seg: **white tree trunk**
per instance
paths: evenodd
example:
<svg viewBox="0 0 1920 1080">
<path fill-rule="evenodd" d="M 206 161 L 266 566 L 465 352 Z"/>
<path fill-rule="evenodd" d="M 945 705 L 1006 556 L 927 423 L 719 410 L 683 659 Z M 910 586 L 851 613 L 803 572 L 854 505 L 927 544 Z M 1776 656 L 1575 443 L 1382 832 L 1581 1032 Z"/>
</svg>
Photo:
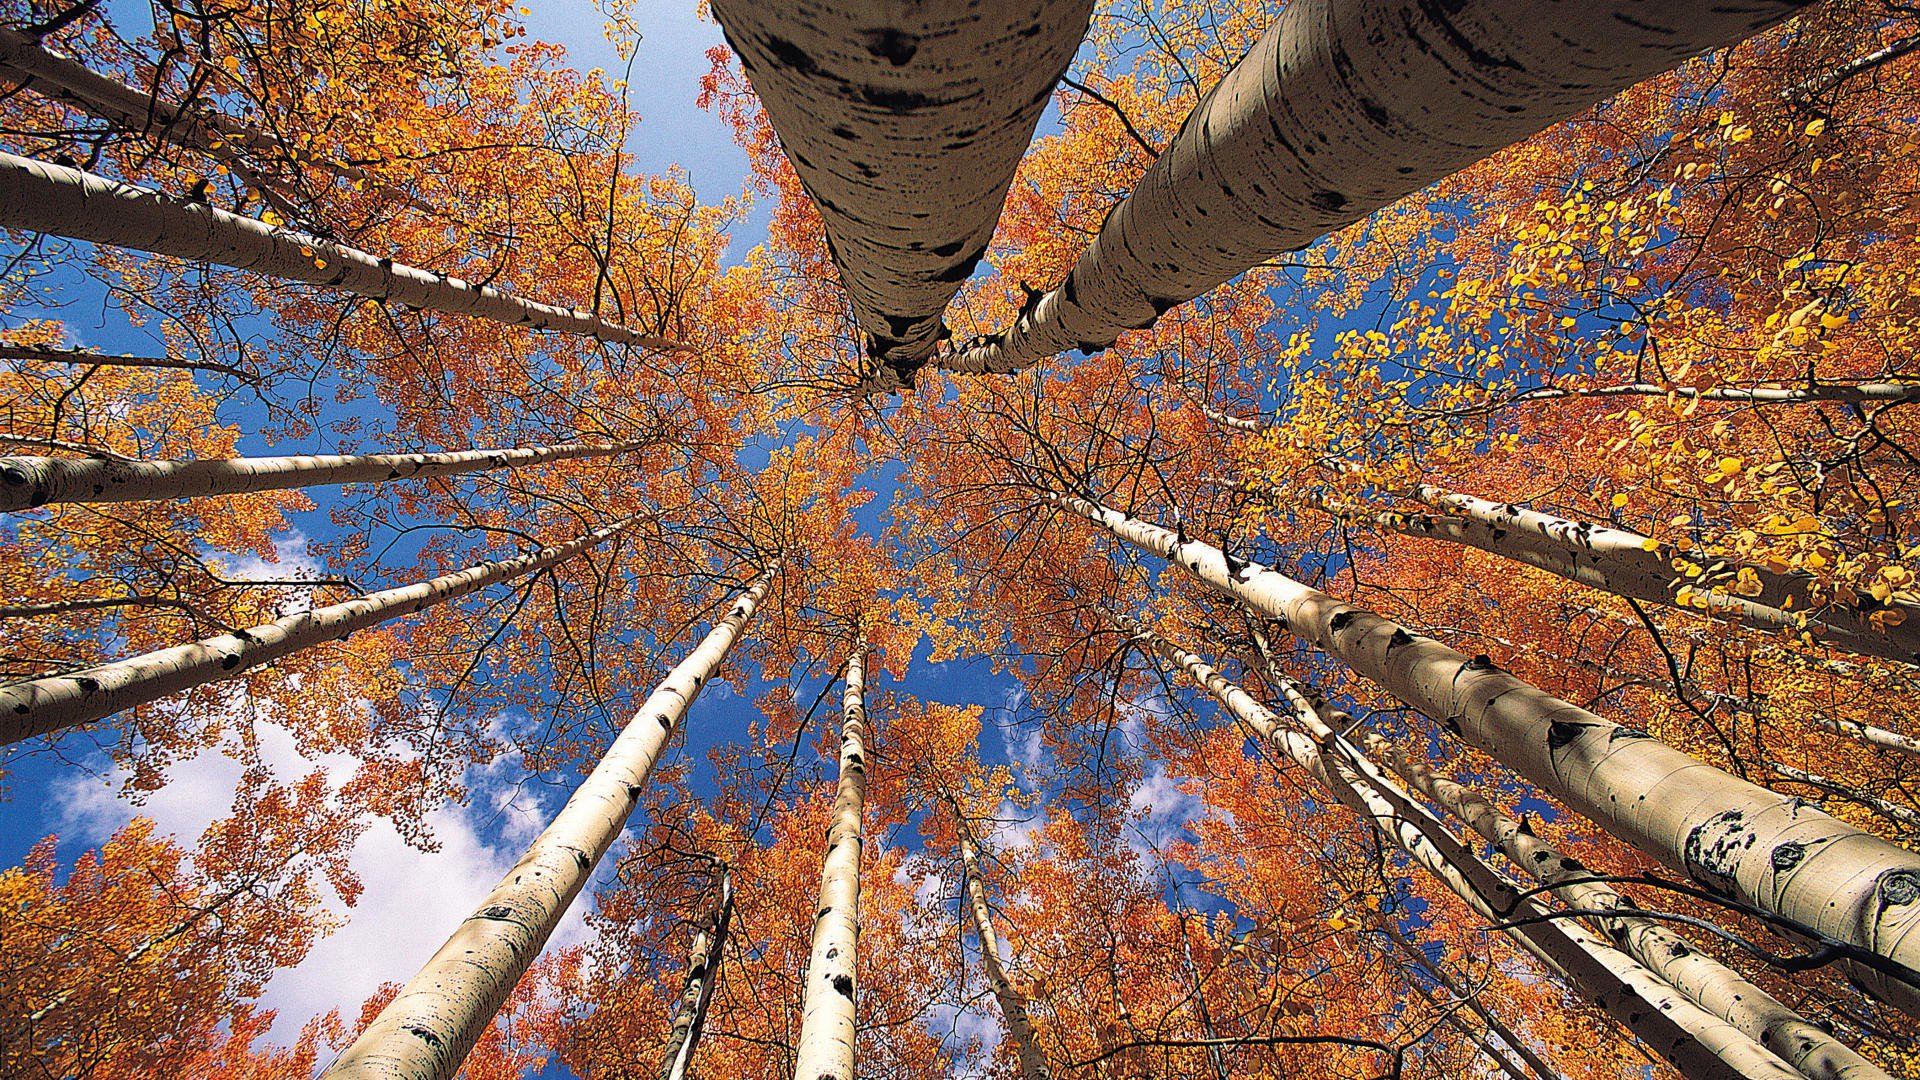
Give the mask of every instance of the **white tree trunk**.
<svg viewBox="0 0 1920 1080">
<path fill-rule="evenodd" d="M 231 213 L 191 199 L 179 198 L 65 167 L 0 152 L 0 227 L 43 233 L 250 271 L 264 276 L 339 289 L 349 293 L 426 310 L 476 317 L 538 330 L 575 333 L 606 342 L 666 350 L 682 348 L 657 336 L 636 332 L 583 311 L 528 301 L 486 286 L 402 264 L 357 249 Z"/>
<path fill-rule="evenodd" d="M 663 680 L 526 854 L 351 1046 L 322 1073 L 324 1080 L 447 1080 L 453 1076 L 627 822 L 669 740 L 769 590 L 777 561 L 749 586 L 694 651 Z"/>
<path fill-rule="evenodd" d="M 636 515 L 563 544 L 509 559 L 482 563 L 426 581 L 376 592 L 329 606 L 288 615 L 262 625 L 77 671 L 0 686 L 0 746 L 79 725 L 203 684 L 235 677 L 250 669 L 301 650 L 469 594 L 487 586 L 561 563 L 624 532 L 641 518 Z"/>
<path fill-rule="evenodd" d="M 1050 1066 L 1036 1039 L 1023 995 L 1012 983 L 999 956 L 999 940 L 994 926 L 976 844 L 968 821 L 951 793 L 942 790 L 940 794 L 954 818 L 963 870 L 963 881 L 960 904 L 966 923 L 974 932 L 978 941 L 982 970 L 1001 1010 L 1008 1033 L 1014 1041 L 1023 1080 L 1051 1080 Z"/>
<path fill-rule="evenodd" d="M 690 943 L 687 973 L 664 1055 L 660 1080 L 687 1080 L 690 1064 L 704 1030 L 704 1022 L 718 982 L 733 908 L 731 869 L 723 866 L 717 876 L 714 901 L 702 915 Z"/>
<path fill-rule="evenodd" d="M 30 457 L 0 457 L 0 511 L 13 511 L 63 502 L 100 503 L 191 498 L 325 485 L 431 478 L 483 470 L 530 466 L 552 461 L 607 456 L 636 449 L 642 442 L 615 444 L 573 444 L 438 453 L 292 456 L 186 461 L 156 461 Z"/>
<path fill-rule="evenodd" d="M 866 781 L 865 640 L 863 636 L 852 646 L 847 664 L 837 788 L 821 875 L 794 1070 L 795 1080 L 854 1080 L 860 881 L 863 846 L 862 827 Z"/>
<path fill-rule="evenodd" d="M 1811 725 L 1846 736 L 1871 746 L 1913 756 L 1920 757 L 1920 740 L 1880 727 L 1832 718 L 1821 714 L 1811 714 L 1807 718 Z"/>
<path fill-rule="evenodd" d="M 1193 110 L 1175 140 L 1114 210 L 1061 286 L 989 342 L 935 360 L 940 369 L 975 373 L 1020 371 L 1069 348 L 1104 349 L 1124 330 L 1148 327 L 1165 311 L 1220 285 L 1270 257 L 1300 248 L 1648 77 L 1707 50 L 1737 42 L 1796 12 L 1800 0 L 1753 0 L 1733 5 L 1700 0 L 1609 0 L 1555 5 L 1548 15 L 1535 0 L 1464 0 L 1443 4 L 1396 0 L 1292 0 L 1251 50 Z"/>
<path fill-rule="evenodd" d="M 1355 753 L 1351 758 L 1334 748 L 1343 746 L 1295 686 L 1281 684 L 1297 719 L 1326 744 L 1282 726 L 1274 714 L 1198 657 L 1130 619 L 1115 622 L 1190 677 L 1253 734 L 1303 767 L 1337 799 L 1369 821 L 1376 829 L 1492 924 L 1538 918 L 1551 912 L 1536 899 L 1525 897 L 1458 841 L 1451 832 Z M 1805 1080 L 1749 1037 L 1693 1005 L 1641 965 L 1566 919 L 1551 919 L 1504 931 L 1521 947 L 1567 978 L 1574 987 L 1691 1078 Z"/>
<path fill-rule="evenodd" d="M 905 384 L 943 336 L 942 312 L 986 252 L 1008 189 L 1055 83 L 1066 69 L 1086 31 L 1093 0 L 1040 0 L 909 3 L 899 0 L 714 0 L 712 6 L 826 227 L 828 245 L 875 364 L 866 374 L 872 391 Z"/>
<path fill-rule="evenodd" d="M 1661 923 L 1634 915 L 1637 906 L 1605 882 L 1593 881 L 1594 872 L 1530 832 L 1473 791 L 1432 770 L 1377 735 L 1368 740 L 1368 750 L 1389 761 L 1395 773 L 1464 823 L 1530 876 L 1549 886 L 1572 909 L 1621 913 L 1593 920 L 1598 928 L 1633 957 L 1708 1012 L 1732 1024 L 1812 1080 L 1892 1080 L 1886 1073 L 1736 972 L 1722 964 Z"/>
<path fill-rule="evenodd" d="M 1117 537 L 1170 560 L 1210 587 L 1284 623 L 1296 637 L 1321 649 L 1521 774 L 1606 830 L 1706 886 L 1893 962 L 1905 971 L 1900 977 L 1854 961 L 1847 968 L 1863 986 L 1909 1013 L 1920 1013 L 1920 857 L 1789 798 L 1731 776 L 1635 730 L 1625 728 L 1544 692 L 1494 666 L 1487 657 L 1472 658 L 1253 562 L 1229 566 L 1220 549 L 1077 497 L 1045 493 L 1042 501 L 1093 522 Z"/>
</svg>

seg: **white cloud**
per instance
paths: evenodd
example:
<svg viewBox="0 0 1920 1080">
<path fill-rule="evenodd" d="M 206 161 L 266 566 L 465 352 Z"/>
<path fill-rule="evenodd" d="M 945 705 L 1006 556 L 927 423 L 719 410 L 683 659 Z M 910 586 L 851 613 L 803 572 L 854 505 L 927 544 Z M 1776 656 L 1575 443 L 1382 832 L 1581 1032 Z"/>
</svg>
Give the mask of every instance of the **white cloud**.
<svg viewBox="0 0 1920 1080">
<path fill-rule="evenodd" d="M 1148 854 L 1153 846 L 1161 846 L 1172 840 L 1204 811 L 1203 800 L 1182 790 L 1178 779 L 1168 775 L 1163 763 L 1155 761 L 1151 765 L 1148 773 L 1130 794 L 1130 806 L 1145 815 L 1137 828 L 1141 842 L 1129 839 L 1128 844 L 1143 855 Z"/>
</svg>

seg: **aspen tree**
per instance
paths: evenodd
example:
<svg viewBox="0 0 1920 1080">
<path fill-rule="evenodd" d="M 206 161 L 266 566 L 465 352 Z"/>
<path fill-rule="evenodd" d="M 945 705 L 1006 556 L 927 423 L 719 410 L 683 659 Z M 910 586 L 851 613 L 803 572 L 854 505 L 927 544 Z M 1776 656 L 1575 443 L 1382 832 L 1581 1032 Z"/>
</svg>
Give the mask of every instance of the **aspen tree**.
<svg viewBox="0 0 1920 1080">
<path fill-rule="evenodd" d="M 1116 537 L 1174 562 L 1209 587 L 1285 624 L 1294 637 L 1324 650 L 1619 837 L 1705 886 L 1892 964 L 1848 961 L 1848 970 L 1863 986 L 1911 1014 L 1920 1009 L 1920 856 L 1845 824 L 1799 801 L 1731 776 L 1649 736 L 1562 701 L 1497 668 L 1487 657 L 1470 657 L 1253 562 L 1229 561 L 1220 549 L 1087 500 L 1048 492 L 1043 502 L 1093 522 Z"/>
<path fill-rule="evenodd" d="M 348 246 L 232 213 L 192 199 L 175 197 L 63 166 L 0 152 L 0 227 L 43 233 L 249 271 L 269 277 L 334 288 L 357 295 L 425 310 L 476 317 L 527 328 L 581 334 L 604 342 L 665 350 L 682 348 L 662 338 L 611 323 L 588 312 L 526 300 L 487 286 L 402 264 Z"/>
<path fill-rule="evenodd" d="M 607 456 L 627 452 L 645 444 L 636 441 L 616 444 L 571 444 L 437 453 L 293 456 L 185 461 L 156 461 L 30 457 L 0 457 L 0 511 L 15 511 L 58 502 L 105 503 L 215 496 L 324 485 L 432 478 L 483 470 L 524 467 L 554 461 Z"/>
<path fill-rule="evenodd" d="M 897 388 L 922 363 L 945 333 L 940 314 L 986 252 L 1008 188 L 1057 79 L 1064 73 L 1087 29 L 1093 0 L 1028 0 L 1022 3 L 904 4 L 887 0 L 764 2 L 756 0 L 714 0 L 713 9 L 825 225 L 831 254 L 877 366 L 868 376 L 876 390 Z"/>
<path fill-rule="evenodd" d="M 798 1080 L 850 1080 L 854 1077 L 859 927 L 860 874 L 863 848 L 862 825 L 866 787 L 865 635 L 860 636 L 850 650 L 846 669 L 838 779 L 820 882 L 793 1075 Z"/>
<path fill-rule="evenodd" d="M 1113 623 L 1185 673 L 1212 696 L 1248 731 L 1307 770 L 1334 798 L 1356 812 L 1490 923 L 1536 921 L 1505 931 L 1516 943 L 1554 970 L 1689 1077 L 1794 1078 L 1801 1075 L 1741 1031 L 1693 1005 L 1641 965 L 1575 925 L 1552 917 L 1536 899 L 1524 896 L 1361 758 L 1345 754 L 1339 737 L 1319 719 L 1307 697 L 1289 683 L 1281 685 L 1292 712 L 1313 737 L 1283 727 L 1275 715 L 1201 659 L 1135 621 L 1108 616 Z"/>
<path fill-rule="evenodd" d="M 494 584 L 554 566 L 623 533 L 641 518 L 637 515 L 562 544 L 504 560 L 486 562 L 428 580 L 364 595 L 333 605 L 291 614 L 261 625 L 80 670 L 0 686 L 0 746 L 82 724 L 201 685 L 235 677 L 251 669 L 296 652 L 458 598 Z"/>
<path fill-rule="evenodd" d="M 108 354 L 86 349 L 12 345 L 0 345 L 0 359 L 24 360 L 43 363 L 50 362 L 89 367 L 145 367 L 211 371 L 233 376 L 248 382 L 259 383 L 258 375 L 236 367 L 215 362 L 119 354 Z"/>
<path fill-rule="evenodd" d="M 722 865 L 715 875 L 713 899 L 696 924 L 689 948 L 687 971 L 666 1046 L 660 1080 L 686 1080 L 690 1064 L 704 1030 L 705 1021 L 718 981 L 733 910 L 733 891 L 731 869 Z"/>
<path fill-rule="evenodd" d="M 1920 758 L 1920 740 L 1878 726 L 1861 724 L 1817 714 L 1807 716 L 1808 722 L 1813 726 L 1846 736 L 1874 747 Z"/>
<path fill-rule="evenodd" d="M 978 942 L 982 970 L 1000 1008 L 1009 1035 L 1013 1038 L 1023 1080 L 1050 1080 L 1052 1074 L 1048 1061 L 1038 1045 L 1027 1010 L 1025 997 L 1010 981 L 999 955 L 999 940 L 993 925 L 991 910 L 980 866 L 978 850 L 968 821 L 954 796 L 943 788 L 940 793 L 955 821 L 963 872 L 960 904 L 965 922 L 974 932 Z"/>
<path fill-rule="evenodd" d="M 1531 0 L 1486 0 L 1440 5 L 1400 0 L 1310 0 L 1289 3 L 1250 51 L 1195 107 L 1177 136 L 1112 213 L 1061 284 L 987 342 L 935 359 L 935 367 L 956 372 L 1003 373 L 1021 370 L 1068 349 L 1104 350 L 1125 330 L 1149 327 L 1160 315 L 1278 254 L 1303 248 L 1328 234 L 1699 53 L 1743 40 L 1801 9 L 1802 0 L 1759 0 L 1734 6 L 1699 0 L 1609 0 L 1556 7 L 1549 18 Z"/>
<path fill-rule="evenodd" d="M 1365 741 L 1370 752 L 1383 759 L 1413 788 L 1460 820 L 1533 878 L 1549 886 L 1571 909 L 1619 913 L 1595 919 L 1599 929 L 1629 954 L 1704 1009 L 1734 1025 L 1812 1080 L 1892 1080 L 1887 1074 L 1739 974 L 1719 962 L 1659 922 L 1635 915 L 1636 905 L 1606 883 L 1592 880 L 1593 872 L 1497 809 L 1492 803 L 1374 734 Z"/>
<path fill-rule="evenodd" d="M 737 637 L 765 597 L 780 564 L 776 559 L 737 599 L 698 647 L 666 676 L 523 857 L 356 1040 L 322 1074 L 324 1080 L 447 1080 L 454 1075 L 625 825 L 668 742 L 702 688 L 712 679 Z"/>
</svg>

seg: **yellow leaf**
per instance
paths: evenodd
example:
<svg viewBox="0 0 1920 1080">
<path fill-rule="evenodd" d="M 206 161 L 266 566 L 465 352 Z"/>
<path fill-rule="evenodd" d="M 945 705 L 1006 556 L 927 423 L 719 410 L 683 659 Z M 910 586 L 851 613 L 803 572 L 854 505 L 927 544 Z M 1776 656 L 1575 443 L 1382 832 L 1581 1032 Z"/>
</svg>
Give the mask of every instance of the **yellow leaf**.
<svg viewBox="0 0 1920 1080">
<path fill-rule="evenodd" d="M 1617 493 L 1612 497 L 1611 504 L 1614 508 L 1622 508 L 1628 505 L 1630 499 L 1628 495 L 1624 493 Z"/>
<path fill-rule="evenodd" d="M 1816 137 L 1822 134 L 1826 128 L 1827 122 L 1825 118 L 1817 118 L 1807 124 L 1804 130 L 1806 135 Z"/>
<path fill-rule="evenodd" d="M 1730 456 L 1721 458 L 1718 463 L 1720 472 L 1730 476 L 1740 471 L 1743 465 L 1743 459 Z"/>
</svg>

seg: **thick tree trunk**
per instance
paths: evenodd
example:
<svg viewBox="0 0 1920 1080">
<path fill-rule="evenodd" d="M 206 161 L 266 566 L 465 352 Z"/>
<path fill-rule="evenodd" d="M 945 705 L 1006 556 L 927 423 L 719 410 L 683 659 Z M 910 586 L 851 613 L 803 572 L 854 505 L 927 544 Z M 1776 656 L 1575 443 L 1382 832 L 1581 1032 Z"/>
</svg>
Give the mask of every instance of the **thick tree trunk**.
<svg viewBox="0 0 1920 1080">
<path fill-rule="evenodd" d="M 632 442 L 617 444 L 576 444 L 415 454 L 325 455 L 183 461 L 154 461 L 0 456 L 0 511 L 13 511 L 63 502 L 102 503 L 191 498 L 325 485 L 430 478 L 483 470 L 524 467 L 554 461 L 606 456 L 630 451 L 644 444 Z"/>
<path fill-rule="evenodd" d="M 953 796 L 943 790 L 941 794 L 954 818 L 963 870 L 963 884 L 960 904 L 966 924 L 973 930 L 978 941 L 982 970 L 1001 1010 L 1008 1034 L 1013 1038 L 1023 1080 L 1052 1080 L 1050 1066 L 1039 1046 L 1027 1010 L 1025 997 L 1012 983 L 1000 959 L 998 937 L 993 925 L 990 905 L 980 866 L 978 851 L 969 823 Z"/>
<path fill-rule="evenodd" d="M 965 372 L 1013 372 L 1071 348 L 1093 351 L 1108 346 L 1125 330 L 1150 326 L 1165 310 L 1202 294 L 1273 256 L 1297 249 L 1703 51 L 1735 43 L 1795 13 L 1801 0 L 1600 0 L 1543 6 L 1535 0 L 1472 0 L 1443 4 L 1393 0 L 1293 0 L 1251 50 L 1194 109 L 1174 141 L 1111 214 L 1061 286 L 989 342 L 934 361 L 940 369 Z"/>
<path fill-rule="evenodd" d="M 1413 787 L 1463 822 L 1530 876 L 1549 886 L 1572 909 L 1621 913 L 1593 920 L 1599 929 L 1641 963 L 1701 1007 L 1735 1026 L 1812 1080 L 1892 1080 L 1887 1074 L 1821 1029 L 1657 921 L 1634 915 L 1637 906 L 1605 882 L 1593 881 L 1594 872 L 1535 835 L 1473 791 L 1432 770 L 1377 735 L 1368 740 L 1368 749 L 1391 764 L 1392 769 Z"/>
<path fill-rule="evenodd" d="M 637 515 L 560 545 L 504 560 L 481 563 L 442 577 L 360 596 L 341 603 L 285 616 L 266 624 L 77 671 L 0 686 L 0 746 L 88 722 L 207 683 L 235 677 L 248 670 L 299 651 L 474 592 L 485 587 L 559 564 L 624 532 L 640 519 Z"/>
<path fill-rule="evenodd" d="M 1789 798 L 1731 776 L 1645 735 L 1553 697 L 1494 666 L 1486 656 L 1472 658 L 1250 561 L 1230 566 L 1221 550 L 1078 497 L 1047 493 L 1044 502 L 1092 521 L 1116 537 L 1169 559 L 1218 592 L 1284 623 L 1293 635 L 1327 652 L 1518 772 L 1613 834 L 1712 889 L 1891 962 L 1891 971 L 1852 961 L 1847 969 L 1862 985 L 1911 1014 L 1920 1012 L 1920 857 Z"/>
<path fill-rule="evenodd" d="M 322 1073 L 324 1080 L 447 1080 L 453 1076 L 627 822 L 669 740 L 701 689 L 713 678 L 732 645 L 769 590 L 777 561 L 749 586 L 694 651 L 668 674 L 607 750 L 604 756 L 518 863 L 350 1047 Z"/>
<path fill-rule="evenodd" d="M 339 289 L 349 293 L 421 309 L 487 319 L 531 329 L 575 333 L 606 342 L 666 350 L 680 348 L 660 337 L 630 330 L 583 311 L 533 302 L 481 285 L 402 264 L 357 249 L 234 214 L 191 199 L 177 198 L 66 167 L 0 152 L 0 227 L 43 233 L 249 271 L 269 277 Z"/>
<path fill-rule="evenodd" d="M 660 1080 L 687 1080 L 688 1070 L 704 1029 L 704 1022 L 717 985 L 733 909 L 733 888 L 730 868 L 722 866 L 716 876 L 714 899 L 696 925 L 689 950 L 688 967 L 674 1021 L 669 1033 Z"/>
<path fill-rule="evenodd" d="M 1457 840 L 1453 834 L 1356 754 L 1350 759 L 1337 748 L 1342 745 L 1297 688 L 1281 684 L 1297 719 L 1326 744 L 1282 726 L 1276 716 L 1201 659 L 1130 619 L 1117 619 L 1116 624 L 1188 675 L 1250 732 L 1306 769 L 1339 801 L 1350 808 L 1492 924 L 1538 919 L 1551 912 L 1534 898 L 1525 897 Z M 1799 1074 L 1747 1036 L 1681 998 L 1676 991 L 1633 960 L 1565 919 L 1549 919 L 1504 931 L 1521 947 L 1567 978 L 1572 985 L 1690 1078 L 1797 1080 Z"/>
<path fill-rule="evenodd" d="M 822 869 L 794 1071 L 795 1080 L 854 1080 L 860 881 L 863 846 L 862 829 L 866 781 L 865 640 L 862 636 L 852 647 L 847 664 L 837 788 Z"/>
<path fill-rule="evenodd" d="M 826 227 L 829 247 L 876 365 L 866 374 L 869 390 L 890 390 L 907 382 L 943 336 L 942 311 L 985 253 L 1009 186 L 1055 83 L 1065 71 L 1086 31 L 1093 0 L 995 0 L 991 2 L 906 3 L 901 0 L 802 1 L 714 0 L 712 6 Z"/>
</svg>

